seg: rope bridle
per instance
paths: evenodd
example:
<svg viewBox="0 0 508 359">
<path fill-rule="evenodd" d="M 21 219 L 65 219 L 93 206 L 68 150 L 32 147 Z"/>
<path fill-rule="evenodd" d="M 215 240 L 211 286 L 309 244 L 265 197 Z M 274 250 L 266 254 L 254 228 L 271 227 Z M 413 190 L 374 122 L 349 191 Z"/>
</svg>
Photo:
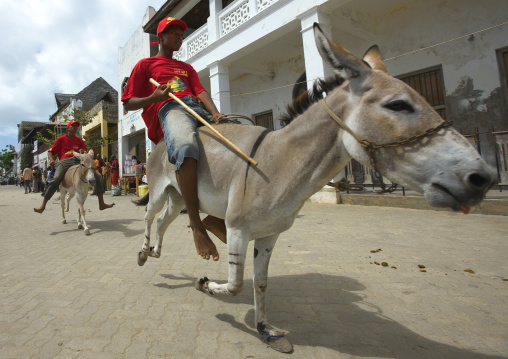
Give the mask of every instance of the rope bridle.
<svg viewBox="0 0 508 359">
<path fill-rule="evenodd" d="M 379 145 L 360 136 L 355 133 L 328 107 L 324 98 L 322 102 L 327 113 L 336 121 L 339 126 L 353 136 L 361 146 L 368 150 L 369 156 L 369 161 L 371 166 L 374 171 L 375 176 L 379 183 L 382 191 L 380 192 L 393 192 L 396 188 L 398 184 L 393 184 L 387 188 L 382 179 L 381 174 L 377 168 L 375 160 L 375 151 L 380 148 L 392 148 L 402 146 L 416 141 L 422 138 L 430 136 L 442 129 L 452 125 L 452 121 L 444 121 L 438 125 L 429 129 L 421 134 L 413 136 L 407 139 L 395 142 L 383 144 Z"/>
</svg>

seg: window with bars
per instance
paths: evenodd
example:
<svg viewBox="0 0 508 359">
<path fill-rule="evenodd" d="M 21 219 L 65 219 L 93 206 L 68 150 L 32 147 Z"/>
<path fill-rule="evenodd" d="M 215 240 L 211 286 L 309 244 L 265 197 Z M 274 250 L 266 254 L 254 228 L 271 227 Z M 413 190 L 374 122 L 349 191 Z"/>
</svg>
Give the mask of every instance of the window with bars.
<svg viewBox="0 0 508 359">
<path fill-rule="evenodd" d="M 397 77 L 411 87 L 424 97 L 427 102 L 431 105 L 442 118 L 446 120 L 445 94 L 441 67 L 424 70 L 411 74 Z M 370 176 L 371 183 L 377 183 L 377 181 L 370 170 L 352 158 L 346 169 L 347 178 L 356 184 L 367 183 Z"/>
<path fill-rule="evenodd" d="M 273 116 L 273 111 L 268 111 L 253 116 L 255 121 L 256 125 L 265 127 L 272 130 L 274 129 Z"/>
<path fill-rule="evenodd" d="M 426 99 L 426 100 L 438 113 L 442 118 L 446 120 L 445 94 L 441 68 L 439 67 L 409 75 L 405 75 L 398 78 L 410 86 Z"/>
</svg>

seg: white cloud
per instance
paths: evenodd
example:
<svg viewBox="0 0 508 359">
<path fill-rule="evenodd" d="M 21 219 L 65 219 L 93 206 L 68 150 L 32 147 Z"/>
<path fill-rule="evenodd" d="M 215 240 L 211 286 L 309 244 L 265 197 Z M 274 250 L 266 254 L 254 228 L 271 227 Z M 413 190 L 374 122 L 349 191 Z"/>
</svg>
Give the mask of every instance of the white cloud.
<svg viewBox="0 0 508 359">
<path fill-rule="evenodd" d="M 17 145 L 17 125 L 22 121 L 48 121 L 50 115 L 56 111 L 54 93 L 77 93 L 96 79 L 101 76 L 114 88 L 118 88 L 117 79 L 118 48 L 124 45 L 139 26 L 148 6 L 153 6 L 157 11 L 166 0 L 99 0 L 77 1 L 51 0 L 18 0 L 14 1 L 0 1 L 0 99 L 0 150 L 9 144 Z"/>
</svg>

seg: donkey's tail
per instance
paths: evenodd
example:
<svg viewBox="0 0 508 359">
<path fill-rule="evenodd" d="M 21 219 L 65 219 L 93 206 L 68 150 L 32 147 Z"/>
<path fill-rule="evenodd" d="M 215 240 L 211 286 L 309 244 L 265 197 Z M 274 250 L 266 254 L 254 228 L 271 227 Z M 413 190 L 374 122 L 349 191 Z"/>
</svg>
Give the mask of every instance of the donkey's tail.
<svg viewBox="0 0 508 359">
<path fill-rule="evenodd" d="M 147 192 L 143 197 L 138 200 L 134 200 L 131 202 L 138 206 L 146 206 L 149 202 L 149 192 Z"/>
</svg>

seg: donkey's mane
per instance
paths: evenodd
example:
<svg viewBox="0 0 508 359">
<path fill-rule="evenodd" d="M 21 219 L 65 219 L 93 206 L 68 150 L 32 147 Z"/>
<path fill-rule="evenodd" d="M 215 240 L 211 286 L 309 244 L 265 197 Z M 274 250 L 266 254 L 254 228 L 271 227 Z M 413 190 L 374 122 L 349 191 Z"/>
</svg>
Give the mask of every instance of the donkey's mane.
<svg viewBox="0 0 508 359">
<path fill-rule="evenodd" d="M 323 98 L 323 94 L 330 92 L 337 87 L 343 84 L 345 80 L 337 74 L 324 79 L 320 79 L 314 82 L 312 90 L 303 92 L 303 93 L 286 106 L 287 113 L 280 116 L 277 120 L 281 121 L 283 126 L 287 125 L 298 116 L 304 113 L 310 106 Z"/>
</svg>

